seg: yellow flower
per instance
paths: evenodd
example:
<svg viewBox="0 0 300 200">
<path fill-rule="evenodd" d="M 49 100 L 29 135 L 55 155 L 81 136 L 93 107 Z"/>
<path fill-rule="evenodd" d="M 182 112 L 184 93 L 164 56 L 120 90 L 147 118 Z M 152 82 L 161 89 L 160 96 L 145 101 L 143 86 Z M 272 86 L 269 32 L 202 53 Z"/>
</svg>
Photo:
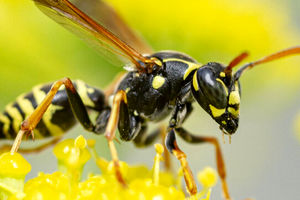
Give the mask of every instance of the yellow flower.
<svg viewBox="0 0 300 200">
<path fill-rule="evenodd" d="M 23 191 L 25 176 L 30 172 L 31 168 L 30 164 L 18 153 L 13 153 L 7 152 L 9 153 L 3 153 L 0 157 L 0 199 L 3 200 L 7 199 L 10 196 L 22 197 L 24 196 Z"/>
<path fill-rule="evenodd" d="M 59 200 L 63 200 L 72 199 L 73 195 L 72 190 L 75 189 L 71 187 L 71 185 L 70 180 L 68 176 L 60 172 L 55 172 L 52 174 L 45 174 L 41 172 L 37 175 L 39 176 L 28 181 L 25 185 L 24 192 L 26 195 L 24 199 L 25 200 L 37 199 L 48 200 L 53 200 L 55 199 Z"/>
<path fill-rule="evenodd" d="M 56 145 L 54 149 L 54 153 L 58 160 L 59 171 L 51 174 L 45 174 L 41 171 L 37 177 L 30 180 L 24 184 L 25 175 L 30 171 L 30 164 L 19 154 L 13 154 L 8 153 L 4 154 L 0 157 L 1 168 L 0 175 L 0 194 L 1 200 L 28 200 L 35 199 L 50 200 L 54 199 L 61 200 L 87 200 L 130 199 L 134 200 L 171 199 L 186 199 L 185 192 L 180 187 L 176 188 L 176 180 L 183 176 L 175 177 L 169 172 L 160 172 L 160 163 L 164 149 L 162 145 L 158 144 L 155 145 L 156 153 L 153 168 L 149 169 L 145 166 L 133 166 L 121 161 L 120 164 L 121 172 L 128 186 L 124 186 L 119 183 L 115 176 L 113 163 L 107 161 L 96 154 L 94 149 L 95 141 L 91 140 L 86 141 L 82 135 L 74 139 L 67 139 Z M 205 169 L 202 173 L 201 184 L 204 186 L 202 191 L 188 199 L 199 199 L 208 200 L 210 196 L 211 190 L 216 181 L 216 173 L 211 169 Z M 90 150 L 96 162 L 103 173 L 99 175 L 90 175 L 85 181 L 80 181 L 82 169 L 85 163 L 90 159 L 91 155 Z M 2 180 L 11 180 L 6 182 Z M 17 180 L 18 184 L 15 184 Z"/>
</svg>

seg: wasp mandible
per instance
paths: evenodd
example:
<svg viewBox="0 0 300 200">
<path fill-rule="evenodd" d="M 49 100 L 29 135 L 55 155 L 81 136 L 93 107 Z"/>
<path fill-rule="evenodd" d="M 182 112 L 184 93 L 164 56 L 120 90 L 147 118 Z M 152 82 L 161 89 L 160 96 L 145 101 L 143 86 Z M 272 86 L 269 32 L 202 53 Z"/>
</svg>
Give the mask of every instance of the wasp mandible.
<svg viewBox="0 0 300 200">
<path fill-rule="evenodd" d="M 118 127 L 121 140 L 132 141 L 138 146 L 145 146 L 150 144 L 162 133 L 161 129 L 147 134 L 147 124 L 151 121 L 158 122 L 170 116 L 165 141 L 166 147 L 180 162 L 183 169 L 185 181 L 190 194 L 197 194 L 197 188 L 185 154 L 179 147 L 176 141 L 176 134 L 189 143 L 210 143 L 215 146 L 217 166 L 225 198 L 230 199 L 226 178 L 225 166 L 219 144 L 216 138 L 195 135 L 183 128 L 183 123 L 193 111 L 193 104 L 195 100 L 218 124 L 222 133 L 230 136 L 236 132 L 239 122 L 240 99 L 241 91 L 239 79 L 244 72 L 255 66 L 290 55 L 300 53 L 300 47 L 293 47 L 262 58 L 241 67 L 234 73 L 232 69 L 247 57 L 247 53 L 240 54 L 227 65 L 215 62 L 211 62 L 203 65 L 184 53 L 172 51 L 164 51 L 154 52 L 131 30 L 111 7 L 102 1 L 77 1 L 75 5 L 67 0 L 32 0 L 44 13 L 94 46 L 104 55 L 114 62 L 122 63 L 128 72 L 111 85 L 109 90 L 103 91 L 88 85 L 82 81 L 64 78 L 51 84 L 46 84 L 35 87 L 30 93 L 21 96 L 13 103 L 8 105 L 0 118 L 0 137 L 8 139 L 16 138 L 11 151 L 18 151 L 23 135 L 33 134 L 34 129 L 36 138 L 43 138 L 53 136 L 58 137 L 76 124 L 76 119 L 88 131 L 98 134 L 103 134 L 107 139 L 116 170 L 116 176 L 121 184 L 126 185 L 119 168 L 119 160 L 114 144 L 115 132 Z M 88 110 L 95 110 L 98 114 L 95 121 L 90 120 Z M 80 10 L 81 7 L 91 11 L 92 17 Z M 97 13 L 95 9 L 100 9 Z"/>
</svg>

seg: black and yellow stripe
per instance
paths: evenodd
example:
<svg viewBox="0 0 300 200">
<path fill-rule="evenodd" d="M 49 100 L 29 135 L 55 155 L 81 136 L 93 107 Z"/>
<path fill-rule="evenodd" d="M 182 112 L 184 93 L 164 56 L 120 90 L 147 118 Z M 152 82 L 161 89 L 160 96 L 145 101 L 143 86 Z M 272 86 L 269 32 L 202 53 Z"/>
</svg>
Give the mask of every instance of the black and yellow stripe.
<svg viewBox="0 0 300 200">
<path fill-rule="evenodd" d="M 48 92 L 50 91 L 52 84 L 42 84 L 34 87 L 31 92 L 19 96 L 16 101 L 6 106 L 4 112 L 0 116 L 0 138 L 4 139 L 14 139 L 19 130 L 21 123 L 26 119 L 43 100 Z M 36 139 L 61 135 L 74 126 L 76 121 L 69 103 L 67 94 L 63 85 L 54 98 L 51 104 L 45 113 L 42 119 L 37 126 L 34 132 Z M 104 94 L 99 90 L 88 85 L 82 81 L 76 79 L 73 83 L 85 106 L 90 109 L 100 111 L 104 108 Z"/>
</svg>

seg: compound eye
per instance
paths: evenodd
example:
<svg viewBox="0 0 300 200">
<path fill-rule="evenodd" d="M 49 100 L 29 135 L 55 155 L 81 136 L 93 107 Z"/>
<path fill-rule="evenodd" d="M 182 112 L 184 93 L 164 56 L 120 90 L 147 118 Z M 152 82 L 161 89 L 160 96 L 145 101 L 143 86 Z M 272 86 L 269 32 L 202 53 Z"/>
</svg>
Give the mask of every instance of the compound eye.
<svg viewBox="0 0 300 200">
<path fill-rule="evenodd" d="M 219 73 L 213 70 L 209 67 L 202 67 L 204 68 L 200 68 L 197 72 L 197 82 L 198 88 L 194 87 L 195 91 L 197 88 L 201 94 L 202 92 L 203 98 L 207 99 L 206 100 L 207 106 L 212 106 L 219 109 L 224 108 L 226 108 L 227 104 L 227 103 L 228 90 L 225 84 L 219 77 Z"/>
</svg>

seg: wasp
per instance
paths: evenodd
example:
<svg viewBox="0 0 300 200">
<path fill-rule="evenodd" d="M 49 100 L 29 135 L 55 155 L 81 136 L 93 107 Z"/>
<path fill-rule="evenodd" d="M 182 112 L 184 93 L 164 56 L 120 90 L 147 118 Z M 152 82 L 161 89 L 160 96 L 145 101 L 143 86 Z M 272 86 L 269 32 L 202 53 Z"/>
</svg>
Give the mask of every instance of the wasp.
<svg viewBox="0 0 300 200">
<path fill-rule="evenodd" d="M 96 47 L 101 53 L 112 61 L 122 64 L 129 71 L 120 77 L 105 91 L 89 85 L 82 81 L 64 78 L 53 83 L 36 86 L 32 91 L 17 98 L 15 102 L 9 104 L 0 116 L 0 138 L 7 139 L 15 139 L 11 151 L 16 152 L 19 148 L 24 135 L 33 135 L 34 129 L 36 138 L 54 137 L 58 138 L 78 122 L 88 131 L 97 134 L 103 134 L 107 139 L 115 169 L 116 177 L 121 184 L 126 185 L 119 168 L 119 159 L 114 143 L 116 129 L 118 129 L 122 141 L 132 141 L 138 146 L 146 146 L 150 144 L 165 131 L 165 144 L 170 153 L 178 159 L 182 167 L 186 185 L 190 194 L 197 194 L 197 188 L 185 154 L 176 143 L 176 135 L 190 143 L 209 143 L 215 146 L 218 172 L 221 179 L 224 198 L 231 199 L 226 181 L 226 171 L 219 143 L 216 138 L 200 136 L 191 133 L 182 126 L 193 110 L 193 103 L 197 102 L 217 123 L 222 133 L 230 136 L 236 132 L 239 122 L 241 89 L 239 80 L 243 73 L 257 65 L 269 62 L 286 56 L 300 53 L 300 46 L 289 48 L 267 56 L 242 66 L 233 74 L 233 68 L 240 64 L 249 54 L 245 52 L 240 54 L 227 65 L 215 62 L 201 64 L 186 54 L 174 51 L 163 51 L 155 52 L 134 33 L 114 10 L 114 9 L 104 2 L 92 0 L 71 2 L 67 0 L 33 0 L 39 9 L 54 20 Z M 168 127 L 150 133 L 146 132 L 149 121 L 159 122 L 168 117 L 169 119 Z M 92 110 L 98 113 L 96 120 L 91 120 L 88 111 Z"/>
</svg>

